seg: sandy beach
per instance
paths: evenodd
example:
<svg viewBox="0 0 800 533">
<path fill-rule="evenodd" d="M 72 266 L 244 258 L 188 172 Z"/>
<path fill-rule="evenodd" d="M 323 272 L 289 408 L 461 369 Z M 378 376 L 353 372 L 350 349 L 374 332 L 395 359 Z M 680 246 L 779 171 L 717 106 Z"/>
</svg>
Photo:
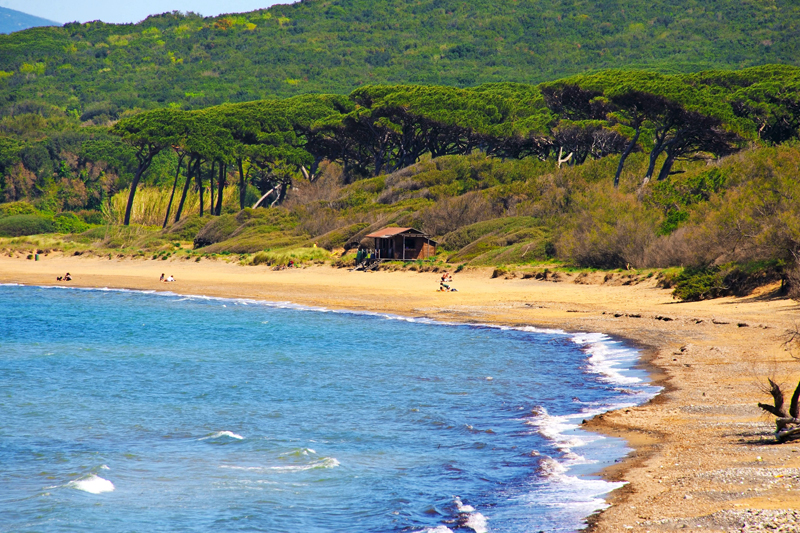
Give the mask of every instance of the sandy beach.
<svg viewBox="0 0 800 533">
<path fill-rule="evenodd" d="M 50 254 L 37 261 L 16 257 L 0 257 L 0 282 L 34 285 L 64 285 L 55 278 L 71 272 L 71 286 L 164 290 L 179 293 L 290 302 L 321 307 L 384 312 L 454 321 L 554 327 L 570 331 L 604 332 L 627 339 L 641 348 L 642 360 L 663 392 L 648 404 L 602 415 L 584 424 L 593 430 L 626 438 L 633 449 L 628 458 L 602 473 L 609 479 L 629 482 L 609 497 L 611 507 L 590 521 L 595 532 L 642 531 L 800 531 L 800 442 L 774 445 L 774 418 L 761 412 L 755 403 L 769 401 L 765 389 L 768 376 L 783 384 L 789 396 L 800 378 L 800 362 L 784 344 L 787 332 L 798 327 L 799 303 L 774 296 L 777 287 L 767 287 L 750 296 L 679 304 L 651 278 L 636 280 L 623 273 L 580 276 L 560 274 L 555 281 L 491 278 L 491 270 L 471 270 L 455 274 L 454 285 L 460 292 L 437 293 L 439 274 L 411 272 L 355 272 L 323 266 L 275 271 L 266 266 L 246 267 L 222 261 L 115 259 Z M 162 272 L 178 280 L 168 284 L 158 282 Z M 800 357 L 800 345 L 793 354 Z"/>
</svg>

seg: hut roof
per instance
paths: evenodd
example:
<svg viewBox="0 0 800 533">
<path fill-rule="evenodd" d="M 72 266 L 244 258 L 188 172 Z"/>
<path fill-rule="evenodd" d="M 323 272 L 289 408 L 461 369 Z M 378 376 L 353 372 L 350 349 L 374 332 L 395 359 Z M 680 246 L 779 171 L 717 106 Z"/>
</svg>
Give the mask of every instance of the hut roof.
<svg viewBox="0 0 800 533">
<path fill-rule="evenodd" d="M 402 234 L 408 232 L 412 232 L 419 235 L 424 235 L 423 233 L 413 228 L 387 227 L 370 234 L 369 234 L 364 237 L 371 238 L 386 238 Z"/>
</svg>

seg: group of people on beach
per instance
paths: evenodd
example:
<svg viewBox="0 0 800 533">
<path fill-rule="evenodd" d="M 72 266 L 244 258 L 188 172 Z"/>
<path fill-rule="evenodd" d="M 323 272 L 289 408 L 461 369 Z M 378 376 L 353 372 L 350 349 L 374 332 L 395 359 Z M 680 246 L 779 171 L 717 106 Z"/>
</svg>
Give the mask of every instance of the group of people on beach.
<svg viewBox="0 0 800 533">
<path fill-rule="evenodd" d="M 167 277 L 166 278 L 164 273 L 162 273 L 159 281 L 162 282 L 173 282 L 177 280 L 171 275 L 170 275 Z"/>
<path fill-rule="evenodd" d="M 57 277 L 57 281 L 70 281 L 73 279 L 68 271 L 64 276 L 59 276 Z"/>
<path fill-rule="evenodd" d="M 441 276 L 440 285 L 438 291 L 443 292 L 457 292 L 457 289 L 451 287 L 450 283 L 452 283 L 453 279 L 449 272 L 445 271 Z"/>
</svg>

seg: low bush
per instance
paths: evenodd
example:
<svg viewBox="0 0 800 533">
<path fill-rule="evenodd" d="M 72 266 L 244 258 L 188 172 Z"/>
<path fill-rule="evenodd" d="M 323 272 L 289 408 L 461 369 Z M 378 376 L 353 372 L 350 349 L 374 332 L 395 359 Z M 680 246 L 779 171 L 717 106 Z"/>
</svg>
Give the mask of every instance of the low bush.
<svg viewBox="0 0 800 533">
<path fill-rule="evenodd" d="M 686 267 L 675 279 L 675 283 L 673 293 L 673 297 L 686 301 L 697 301 L 715 298 L 723 296 L 727 288 L 724 284 L 719 267 L 704 267 L 700 268 Z"/>
<path fill-rule="evenodd" d="M 23 214 L 21 215 L 13 215 L 0 219 L 0 236 L 9 237 L 15 237 L 56 232 L 56 227 L 52 219 L 32 214 Z"/>
<path fill-rule="evenodd" d="M 37 209 L 32 205 L 23 201 L 18 201 L 2 204 L 0 204 L 0 218 L 17 215 L 27 215 L 38 214 Z"/>
<path fill-rule="evenodd" d="M 87 230 L 89 228 L 88 224 L 79 218 L 74 213 L 68 212 L 63 212 L 54 216 L 53 221 L 55 225 L 55 230 L 59 233 L 80 233 Z"/>
<path fill-rule="evenodd" d="M 696 301 L 716 298 L 726 296 L 744 296 L 750 294 L 754 289 L 774 282 L 787 280 L 783 261 L 769 261 L 744 264 L 732 264 L 696 268 L 688 267 L 675 277 L 674 284 L 673 296 L 685 301 Z"/>
<path fill-rule="evenodd" d="M 430 234 L 436 236 L 445 235 L 465 226 L 496 217 L 499 213 L 493 204 L 480 192 L 475 192 L 444 199 L 424 210 L 420 214 L 420 219 L 425 230 Z"/>
<path fill-rule="evenodd" d="M 586 195 L 581 198 L 580 210 L 571 227 L 561 235 L 557 245 L 558 254 L 560 258 L 581 267 L 610 269 L 645 266 L 646 251 L 656 239 L 657 228 L 661 221 L 658 213 L 647 209 L 633 197 L 617 193 L 607 193 L 600 189 L 596 189 L 594 194 Z"/>
<path fill-rule="evenodd" d="M 101 225 L 107 223 L 101 211 L 91 210 L 82 210 L 77 212 L 76 211 L 76 215 L 88 224 L 93 225 Z"/>
</svg>

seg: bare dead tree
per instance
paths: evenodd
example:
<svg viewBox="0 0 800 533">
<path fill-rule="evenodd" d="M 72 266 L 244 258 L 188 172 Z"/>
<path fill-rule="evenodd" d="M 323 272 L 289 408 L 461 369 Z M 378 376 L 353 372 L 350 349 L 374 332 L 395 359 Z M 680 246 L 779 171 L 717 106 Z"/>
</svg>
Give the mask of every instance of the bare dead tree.
<svg viewBox="0 0 800 533">
<path fill-rule="evenodd" d="M 794 352 L 795 347 L 800 344 L 800 326 L 796 323 L 794 323 L 793 328 L 786 331 L 783 336 L 783 340 L 782 345 L 785 349 L 789 351 L 790 355 L 795 359 L 800 359 L 800 356 L 795 355 Z"/>
<path fill-rule="evenodd" d="M 783 443 L 788 441 L 800 439 L 800 419 L 797 418 L 800 413 L 800 382 L 791 397 L 788 415 L 785 410 L 784 405 L 784 396 L 783 392 L 780 388 L 772 379 L 768 379 L 770 386 L 770 393 L 773 398 L 773 405 L 758 402 L 758 406 L 765 411 L 777 417 L 775 435 L 778 442 Z"/>
</svg>

